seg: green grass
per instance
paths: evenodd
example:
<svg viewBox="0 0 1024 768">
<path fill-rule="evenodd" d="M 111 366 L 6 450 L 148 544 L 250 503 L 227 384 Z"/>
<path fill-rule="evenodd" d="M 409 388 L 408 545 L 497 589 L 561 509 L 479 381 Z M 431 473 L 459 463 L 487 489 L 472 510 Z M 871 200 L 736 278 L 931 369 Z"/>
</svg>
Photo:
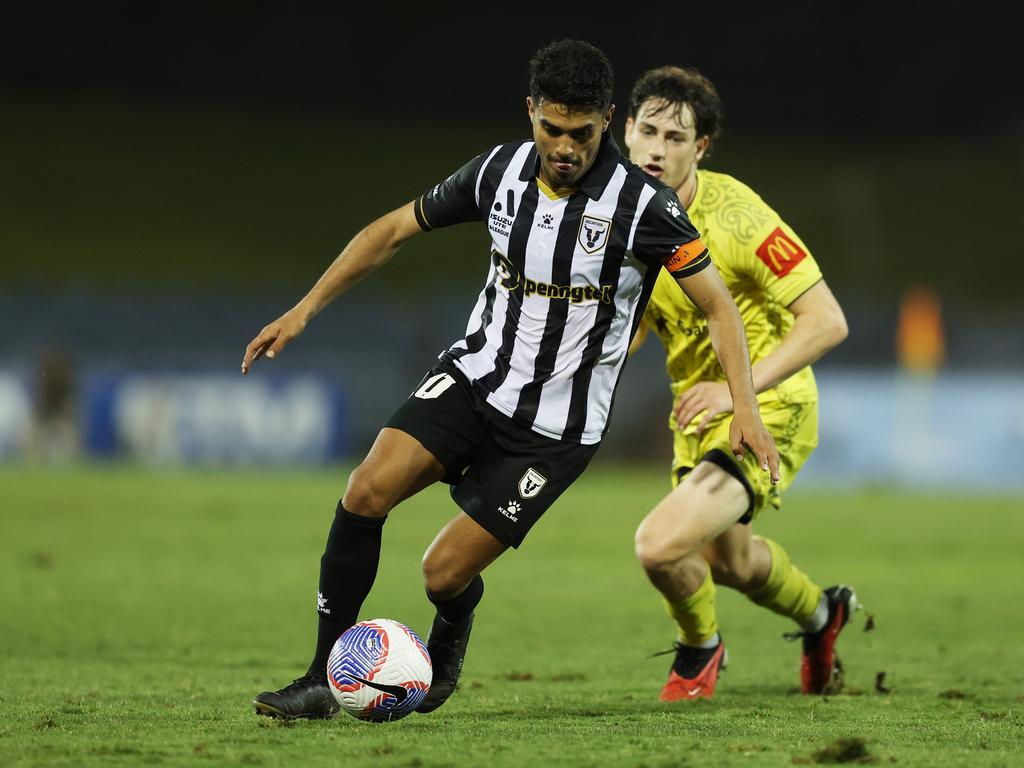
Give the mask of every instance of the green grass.
<svg viewBox="0 0 1024 768">
<path fill-rule="evenodd" d="M 656 701 L 669 661 L 646 657 L 672 643 L 669 620 L 632 556 L 632 530 L 664 490 L 664 475 L 597 465 L 557 504 L 520 549 L 491 567 L 460 690 L 442 710 L 390 724 L 365 724 L 350 718 L 285 726 L 253 715 L 248 701 L 261 689 L 280 686 L 304 670 L 311 649 L 318 559 L 345 472 L 178 473 L 125 469 L 2 469 L 0 482 L 0 765 L 81 766 L 109 765 L 654 766 L 790 765 L 834 758 L 912 765 L 1013 766 L 1024 760 L 1024 616 L 1020 603 L 1022 523 L 1020 499 L 947 495 L 930 498 L 882 492 L 792 493 L 783 512 L 769 514 L 758 529 L 784 542 L 795 561 L 822 583 L 854 583 L 878 626 L 865 633 L 862 613 L 839 643 L 848 671 L 848 693 L 823 699 L 797 695 L 799 646 L 780 640 L 789 624 L 723 589 L 719 593 L 720 618 L 732 659 L 713 701 L 669 706 Z M 433 613 L 422 593 L 418 559 L 434 533 L 455 511 L 443 488 L 433 488 L 397 510 L 385 529 L 384 553 L 377 584 L 361 615 L 394 617 L 425 633 Z M 876 674 L 883 672 L 886 693 L 875 691 Z M 863 739 L 844 752 L 837 739 Z"/>
</svg>

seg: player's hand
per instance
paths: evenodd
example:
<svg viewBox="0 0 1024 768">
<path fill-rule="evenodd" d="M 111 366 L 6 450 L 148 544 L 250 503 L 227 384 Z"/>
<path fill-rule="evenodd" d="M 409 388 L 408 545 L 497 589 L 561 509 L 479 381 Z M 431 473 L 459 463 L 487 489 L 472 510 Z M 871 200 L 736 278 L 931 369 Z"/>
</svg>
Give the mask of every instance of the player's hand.
<svg viewBox="0 0 1024 768">
<path fill-rule="evenodd" d="M 732 412 L 733 408 L 732 397 L 726 382 L 719 382 L 701 381 L 682 393 L 675 405 L 673 411 L 676 422 L 680 429 L 684 429 L 703 411 L 704 415 L 696 429 L 697 434 L 701 435 L 710 421 L 719 414 Z"/>
<path fill-rule="evenodd" d="M 246 348 L 241 365 L 241 373 L 247 374 L 251 365 L 262 356 L 272 359 L 293 339 L 302 333 L 306 325 L 306 320 L 303 314 L 296 308 L 294 308 L 263 328 L 259 334 L 252 340 Z"/>
<path fill-rule="evenodd" d="M 771 481 L 773 485 L 779 482 L 779 455 L 773 439 L 771 435 L 764 426 L 759 416 L 755 411 L 750 413 L 737 413 L 734 417 L 730 426 L 730 441 L 732 450 L 738 461 L 742 461 L 744 457 L 744 445 L 748 447 L 757 458 L 762 470 L 769 472 Z"/>
</svg>

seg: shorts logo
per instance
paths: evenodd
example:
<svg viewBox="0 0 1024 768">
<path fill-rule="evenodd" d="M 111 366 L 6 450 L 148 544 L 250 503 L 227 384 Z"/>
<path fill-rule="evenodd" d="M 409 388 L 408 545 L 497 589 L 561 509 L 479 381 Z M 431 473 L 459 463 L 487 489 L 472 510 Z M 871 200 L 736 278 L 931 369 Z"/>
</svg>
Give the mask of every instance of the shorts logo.
<svg viewBox="0 0 1024 768">
<path fill-rule="evenodd" d="M 533 468 L 529 468 L 519 482 L 518 486 L 519 494 L 524 499 L 534 498 L 540 491 L 546 483 L 546 478 L 541 475 Z"/>
<path fill-rule="evenodd" d="M 611 221 L 589 215 L 584 215 L 581 220 L 580 229 L 578 235 L 578 241 L 586 253 L 591 254 L 597 253 L 605 247 L 612 223 Z"/>
<path fill-rule="evenodd" d="M 518 522 L 518 515 L 522 509 L 521 505 L 516 500 L 509 500 L 508 504 L 504 507 L 500 506 L 498 509 L 499 513 L 511 520 L 513 522 Z"/>
<path fill-rule="evenodd" d="M 756 254 L 760 259 L 777 277 L 782 278 L 791 272 L 808 255 L 803 249 L 779 227 L 776 227 L 757 249 Z"/>
</svg>

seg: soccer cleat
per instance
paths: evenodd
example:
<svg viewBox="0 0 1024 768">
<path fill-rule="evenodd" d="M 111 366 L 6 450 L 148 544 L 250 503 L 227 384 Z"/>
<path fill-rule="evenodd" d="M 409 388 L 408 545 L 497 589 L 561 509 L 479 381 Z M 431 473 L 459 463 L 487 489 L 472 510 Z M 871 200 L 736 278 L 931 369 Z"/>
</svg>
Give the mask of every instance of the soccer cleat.
<svg viewBox="0 0 1024 768">
<path fill-rule="evenodd" d="M 428 638 L 427 644 L 432 666 L 432 681 L 428 692 L 416 711 L 422 713 L 429 713 L 442 706 L 455 690 L 461 673 L 473 621 L 473 613 L 463 623 L 451 624 L 436 613 Z"/>
<path fill-rule="evenodd" d="M 709 649 L 686 646 L 681 643 L 675 643 L 676 657 L 671 667 L 668 679 L 659 696 L 660 701 L 694 700 L 700 698 L 709 698 L 713 696 L 719 673 L 728 663 L 724 643 L 720 638 L 718 645 Z"/>
<path fill-rule="evenodd" d="M 801 634 L 803 647 L 801 669 L 801 691 L 806 694 L 826 694 L 835 693 L 843 688 L 843 667 L 835 651 L 835 645 L 840 632 L 848 622 L 853 611 L 860 608 L 856 595 L 852 587 L 842 585 L 828 588 L 824 592 L 829 608 L 828 618 L 824 627 L 815 633 L 805 632 Z"/>
<path fill-rule="evenodd" d="M 299 719 L 320 719 L 333 718 L 338 714 L 340 707 L 329 689 L 326 677 L 315 676 L 308 673 L 278 691 L 266 691 L 259 694 L 252 702 L 258 714 L 287 721 Z"/>
</svg>

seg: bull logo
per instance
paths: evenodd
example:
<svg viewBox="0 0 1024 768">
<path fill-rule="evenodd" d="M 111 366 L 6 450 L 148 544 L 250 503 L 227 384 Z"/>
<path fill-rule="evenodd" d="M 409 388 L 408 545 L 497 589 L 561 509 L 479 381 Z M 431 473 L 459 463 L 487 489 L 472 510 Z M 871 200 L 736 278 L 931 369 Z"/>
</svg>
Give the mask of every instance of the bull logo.
<svg viewBox="0 0 1024 768">
<path fill-rule="evenodd" d="M 537 495 L 546 483 L 547 479 L 534 469 L 530 467 L 519 482 L 518 488 L 521 498 L 526 499 L 532 498 Z"/>
<path fill-rule="evenodd" d="M 601 251 L 606 245 L 612 222 L 608 220 L 599 218 L 589 215 L 584 215 L 581 220 L 578 240 L 585 253 L 592 254 Z"/>
</svg>

